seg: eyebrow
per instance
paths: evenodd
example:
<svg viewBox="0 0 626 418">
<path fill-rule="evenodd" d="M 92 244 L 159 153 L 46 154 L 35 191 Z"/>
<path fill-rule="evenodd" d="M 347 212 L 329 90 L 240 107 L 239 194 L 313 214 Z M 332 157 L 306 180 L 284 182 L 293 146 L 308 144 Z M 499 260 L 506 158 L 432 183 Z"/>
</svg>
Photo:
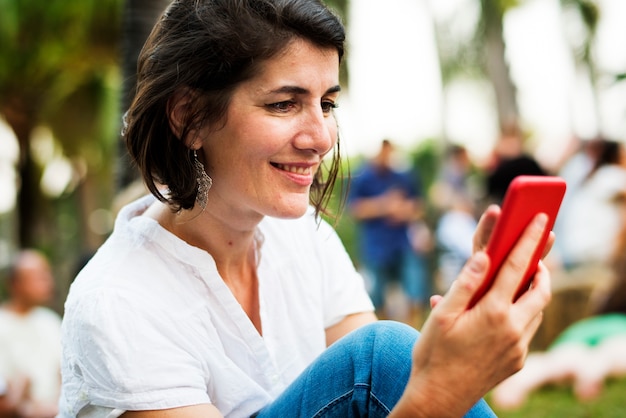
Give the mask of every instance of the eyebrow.
<svg viewBox="0 0 626 418">
<path fill-rule="evenodd" d="M 273 94 L 282 94 L 286 93 L 302 95 L 311 93 L 309 90 L 298 86 L 283 86 L 277 89 L 272 90 L 268 93 Z M 339 85 L 335 85 L 327 90 L 324 94 L 330 94 L 335 93 L 341 91 L 341 87 Z"/>
</svg>

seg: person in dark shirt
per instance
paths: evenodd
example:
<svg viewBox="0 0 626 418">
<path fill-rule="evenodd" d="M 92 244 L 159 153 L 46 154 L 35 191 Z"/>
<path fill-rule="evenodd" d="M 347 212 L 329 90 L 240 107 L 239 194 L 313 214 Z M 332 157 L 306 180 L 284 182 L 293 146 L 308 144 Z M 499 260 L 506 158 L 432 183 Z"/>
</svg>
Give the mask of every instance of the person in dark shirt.
<svg viewBox="0 0 626 418">
<path fill-rule="evenodd" d="M 487 197 L 490 203 L 501 203 L 507 189 L 512 180 L 519 175 L 546 175 L 546 172 L 535 159 L 524 151 L 523 146 L 523 137 L 517 124 L 510 123 L 502 128 L 501 135 L 494 150 L 494 168 L 488 173 L 487 180 Z"/>
</svg>

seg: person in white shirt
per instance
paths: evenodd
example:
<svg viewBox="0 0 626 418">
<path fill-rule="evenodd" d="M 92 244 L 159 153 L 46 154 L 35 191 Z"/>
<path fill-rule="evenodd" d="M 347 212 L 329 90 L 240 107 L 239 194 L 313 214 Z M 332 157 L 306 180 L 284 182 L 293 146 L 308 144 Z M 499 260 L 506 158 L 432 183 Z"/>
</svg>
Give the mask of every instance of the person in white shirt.
<svg viewBox="0 0 626 418">
<path fill-rule="evenodd" d="M 598 138 L 593 141 L 597 155 L 595 160 L 583 179 L 573 185 L 570 191 L 566 195 L 557 228 L 559 235 L 558 249 L 565 268 L 570 269 L 588 265 L 608 266 L 611 257 L 616 247 L 622 225 L 618 197 L 626 191 L 626 150 L 621 143 L 611 140 Z"/>
<path fill-rule="evenodd" d="M 495 416 L 481 397 L 498 382 L 520 368 L 530 340 L 541 321 L 541 312 L 550 298 L 549 272 L 541 265 L 532 289 L 515 303 L 510 303 L 522 272 L 517 270 L 529 259 L 545 226 L 545 216 L 539 216 L 521 239 L 489 293 L 470 311 L 466 307 L 484 277 L 489 261 L 481 248 L 500 212 L 496 206 L 487 210 L 475 236 L 476 251 L 448 294 L 431 298 L 433 309 L 420 337 L 414 328 L 395 322 L 377 320 L 360 276 L 331 226 L 321 219 L 341 165 L 335 109 L 339 99 L 339 67 L 344 51 L 345 33 L 341 21 L 319 0 L 179 0 L 172 3 L 157 23 L 139 57 L 137 94 L 125 117 L 124 138 L 151 194 L 121 210 L 113 234 L 75 279 L 66 302 L 63 329 L 62 392 L 59 417 L 210 417 L 463 416 Z"/>
<path fill-rule="evenodd" d="M 13 384 L 14 394 L 20 392 L 20 396 L 13 396 L 17 416 L 22 417 L 40 418 L 53 417 L 57 414 L 57 407 L 61 384 L 60 367 L 61 350 L 60 341 L 61 319 L 57 313 L 45 306 L 53 297 L 54 281 L 48 259 L 37 250 L 27 249 L 19 252 L 14 258 L 8 276 L 9 299 L 0 306 L 0 375 Z"/>
</svg>

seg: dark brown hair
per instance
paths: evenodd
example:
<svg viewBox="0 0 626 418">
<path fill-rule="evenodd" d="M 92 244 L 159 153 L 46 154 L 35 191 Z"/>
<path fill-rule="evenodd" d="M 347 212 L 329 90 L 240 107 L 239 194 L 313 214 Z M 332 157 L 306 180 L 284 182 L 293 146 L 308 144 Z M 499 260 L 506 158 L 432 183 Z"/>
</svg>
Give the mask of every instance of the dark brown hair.
<svg viewBox="0 0 626 418">
<path fill-rule="evenodd" d="M 340 62 L 344 54 L 345 31 L 340 19 L 319 0 L 176 0 L 168 7 L 153 29 L 140 54 L 138 61 L 138 75 L 136 95 L 125 117 L 124 137 L 130 154 L 139 169 L 150 192 L 176 210 L 193 208 L 197 192 L 197 176 L 193 166 L 193 152 L 186 146 L 185 139 L 191 129 L 223 123 L 233 91 L 239 84 L 253 77 L 262 62 L 277 55 L 296 38 L 305 39 L 321 47 L 336 48 Z M 331 196 L 333 186 L 341 168 L 338 140 L 325 181 L 322 168 L 318 171 L 311 188 L 311 204 L 315 206 L 317 213 L 323 212 Z M 179 139 L 171 129 L 168 114 L 168 102 L 174 94 L 184 88 L 192 89 L 194 100 Z M 170 189 L 166 197 L 158 189 L 164 184 Z"/>
<path fill-rule="evenodd" d="M 622 144 L 613 140 L 602 138 L 596 138 L 588 145 L 593 153 L 593 158 L 594 158 L 592 167 L 586 177 L 586 179 L 590 179 L 600 168 L 606 165 L 615 165 L 620 163 L 622 156 Z"/>
</svg>

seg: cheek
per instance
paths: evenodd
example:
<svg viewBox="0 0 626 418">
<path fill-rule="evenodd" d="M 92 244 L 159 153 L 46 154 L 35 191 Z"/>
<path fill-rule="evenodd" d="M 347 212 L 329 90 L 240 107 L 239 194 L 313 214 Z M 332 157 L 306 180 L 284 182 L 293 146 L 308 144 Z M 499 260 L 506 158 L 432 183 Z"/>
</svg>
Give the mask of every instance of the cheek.
<svg viewBox="0 0 626 418">
<path fill-rule="evenodd" d="M 37 288 L 39 292 L 44 293 L 48 293 L 52 291 L 54 287 L 54 281 L 50 278 L 41 278 L 41 279 L 37 284 Z"/>
<path fill-rule="evenodd" d="M 268 160 L 275 149 L 271 147 L 269 140 L 265 140 L 261 137 L 256 137 L 254 141 L 249 141 L 245 143 L 241 143 L 233 144 L 218 154 L 212 156 L 212 172 L 217 178 L 213 180 L 229 178 L 228 182 L 234 182 L 239 183 L 248 181 L 250 176 L 257 178 L 265 165 L 269 165 Z"/>
<path fill-rule="evenodd" d="M 338 125 L 336 120 L 335 117 L 329 117 L 328 120 L 327 125 L 329 134 L 332 140 L 332 145 L 331 150 L 335 146 L 338 141 Z"/>
<path fill-rule="evenodd" d="M 233 134 L 230 141 L 233 146 L 237 148 L 240 155 L 261 157 L 273 154 L 284 145 L 293 134 L 298 125 L 286 123 L 280 118 L 250 118 L 246 123 L 241 125 Z"/>
</svg>

